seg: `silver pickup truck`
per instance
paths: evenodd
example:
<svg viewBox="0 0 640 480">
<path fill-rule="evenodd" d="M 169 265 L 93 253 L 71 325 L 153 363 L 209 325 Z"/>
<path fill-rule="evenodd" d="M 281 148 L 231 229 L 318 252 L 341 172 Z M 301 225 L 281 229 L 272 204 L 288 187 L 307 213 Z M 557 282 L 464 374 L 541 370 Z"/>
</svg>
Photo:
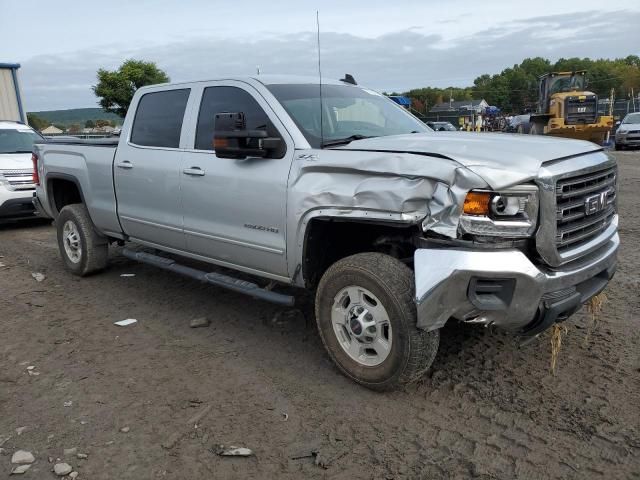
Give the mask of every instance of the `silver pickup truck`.
<svg viewBox="0 0 640 480">
<path fill-rule="evenodd" d="M 534 336 L 577 311 L 587 300 L 603 290 L 615 271 L 617 247 L 616 162 L 594 143 L 534 136 L 451 132 L 435 133 L 401 107 L 376 92 L 356 85 L 352 78 L 318 84 L 315 78 L 257 76 L 244 78 L 151 86 L 136 91 L 119 140 L 36 143 L 33 156 L 37 183 L 36 208 L 55 221 L 60 252 L 66 268 L 76 275 L 86 275 L 106 267 L 109 244 L 133 243 L 150 248 L 121 249 L 125 256 L 267 301 L 291 305 L 294 298 L 277 288 L 283 284 L 314 290 L 317 328 L 329 354 L 343 374 L 372 389 L 390 389 L 417 379 L 430 367 L 438 348 L 440 328 L 450 319 L 499 327 L 523 337 Z M 181 256 L 247 273 L 240 278 L 179 263 Z"/>
</svg>

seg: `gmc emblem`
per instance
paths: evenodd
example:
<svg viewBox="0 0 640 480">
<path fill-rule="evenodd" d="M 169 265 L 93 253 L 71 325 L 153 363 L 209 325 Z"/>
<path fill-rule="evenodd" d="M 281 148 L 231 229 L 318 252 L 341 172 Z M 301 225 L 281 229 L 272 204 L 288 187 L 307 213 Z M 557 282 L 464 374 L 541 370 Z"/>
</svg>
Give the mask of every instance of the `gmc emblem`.
<svg viewBox="0 0 640 480">
<path fill-rule="evenodd" d="M 607 205 L 608 201 L 608 196 L 611 190 L 607 190 L 591 196 L 585 198 L 585 215 L 591 215 L 597 213 L 605 209 Z"/>
</svg>

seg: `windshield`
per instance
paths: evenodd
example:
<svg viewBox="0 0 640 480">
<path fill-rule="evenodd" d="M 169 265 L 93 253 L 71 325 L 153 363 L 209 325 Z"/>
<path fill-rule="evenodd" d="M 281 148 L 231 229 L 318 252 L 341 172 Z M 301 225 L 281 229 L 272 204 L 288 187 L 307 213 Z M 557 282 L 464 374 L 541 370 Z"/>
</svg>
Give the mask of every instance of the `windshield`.
<svg viewBox="0 0 640 480">
<path fill-rule="evenodd" d="M 325 145 L 344 139 L 353 140 L 363 138 L 423 132 L 431 131 L 427 126 L 389 99 L 373 91 L 352 86 L 332 85 L 322 85 L 322 123 L 320 119 L 319 85 L 276 84 L 266 86 L 287 111 L 313 148 L 321 148 L 321 142 Z"/>
<path fill-rule="evenodd" d="M 575 75 L 567 77 L 557 77 L 551 79 L 551 84 L 549 90 L 551 95 L 552 94 L 561 92 L 578 91 L 584 90 L 585 86 L 585 77 L 581 75 Z"/>
<path fill-rule="evenodd" d="M 31 153 L 32 151 L 34 142 L 43 140 L 43 138 L 31 129 L 25 128 L 19 129 L 0 129 L 0 154 L 17 153 Z"/>
<path fill-rule="evenodd" d="M 628 114 L 621 123 L 625 124 L 640 124 L 640 113 L 634 113 L 632 114 Z"/>
</svg>

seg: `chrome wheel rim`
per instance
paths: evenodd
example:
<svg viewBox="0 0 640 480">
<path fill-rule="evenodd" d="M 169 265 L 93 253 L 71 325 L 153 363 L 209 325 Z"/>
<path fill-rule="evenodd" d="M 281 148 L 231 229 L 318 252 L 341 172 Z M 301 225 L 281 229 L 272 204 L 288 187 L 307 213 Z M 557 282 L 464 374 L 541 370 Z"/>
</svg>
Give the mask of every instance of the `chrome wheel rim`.
<svg viewBox="0 0 640 480">
<path fill-rule="evenodd" d="M 344 288 L 335 294 L 331 316 L 333 331 L 341 347 L 348 356 L 360 365 L 372 367 L 380 364 L 385 361 L 391 352 L 392 342 L 392 333 L 390 320 L 388 314 L 381 301 L 371 292 L 363 287 L 352 285 Z"/>
<path fill-rule="evenodd" d="M 74 263 L 79 263 L 82 255 L 82 249 L 79 231 L 76 225 L 72 220 L 67 220 L 63 226 L 63 243 L 66 255 Z"/>
</svg>

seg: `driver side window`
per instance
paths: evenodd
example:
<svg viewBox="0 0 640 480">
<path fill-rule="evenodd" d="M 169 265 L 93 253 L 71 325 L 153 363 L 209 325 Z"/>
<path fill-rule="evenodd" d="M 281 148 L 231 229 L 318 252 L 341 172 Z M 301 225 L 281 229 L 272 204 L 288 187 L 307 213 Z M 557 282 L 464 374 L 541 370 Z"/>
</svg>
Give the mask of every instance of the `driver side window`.
<svg viewBox="0 0 640 480">
<path fill-rule="evenodd" d="M 203 94 L 198 118 L 194 148 L 200 150 L 214 150 L 213 143 L 215 114 L 229 112 L 244 112 L 247 130 L 266 130 L 270 137 L 280 137 L 280 135 L 269 119 L 267 114 L 253 97 L 246 91 L 237 87 L 224 86 L 206 87 Z"/>
</svg>

